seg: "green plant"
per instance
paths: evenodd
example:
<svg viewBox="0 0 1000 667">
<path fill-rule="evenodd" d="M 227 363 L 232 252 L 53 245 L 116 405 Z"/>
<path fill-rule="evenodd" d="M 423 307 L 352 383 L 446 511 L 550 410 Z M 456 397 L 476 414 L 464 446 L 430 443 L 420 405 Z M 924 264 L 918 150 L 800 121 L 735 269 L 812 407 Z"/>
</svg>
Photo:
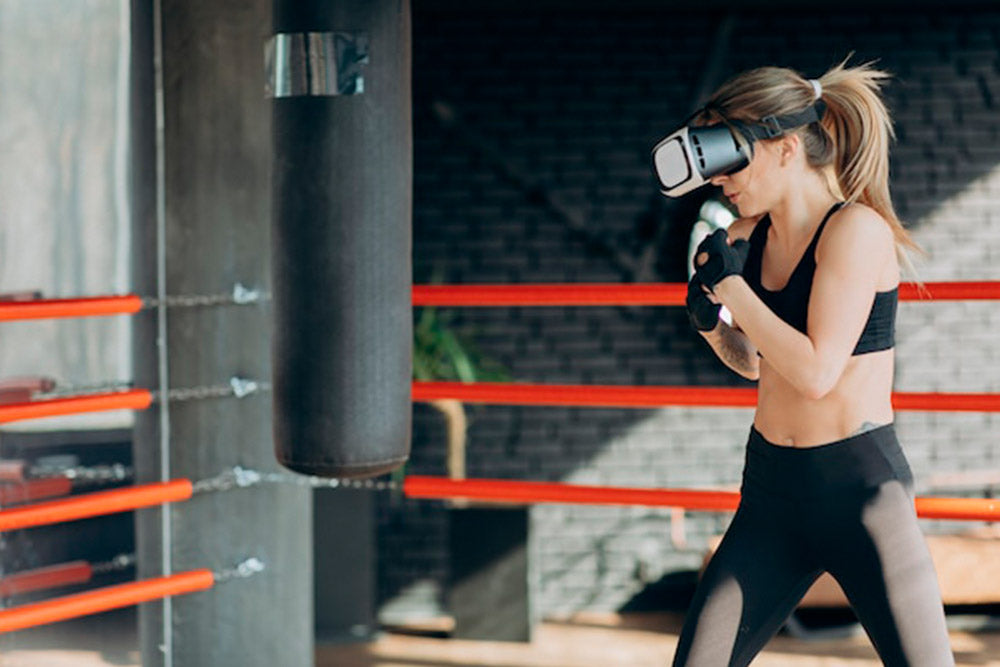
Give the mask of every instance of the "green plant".
<svg viewBox="0 0 1000 667">
<path fill-rule="evenodd" d="M 421 381 L 444 380 L 468 382 L 485 381 L 507 382 L 511 380 L 510 374 L 499 362 L 484 355 L 471 340 L 477 332 L 473 327 L 452 327 L 455 310 L 427 306 L 421 308 L 414 318 L 413 378 Z M 443 276 L 442 267 L 436 266 L 430 284 L 441 284 Z"/>
<path fill-rule="evenodd" d="M 413 378 L 420 381 L 509 382 L 513 377 L 501 363 L 485 355 L 472 341 L 476 332 L 475 328 L 454 326 L 455 310 L 424 306 L 415 313 L 413 332 Z M 456 400 L 442 399 L 429 402 L 431 406 L 443 414 L 448 424 L 448 471 L 452 477 L 464 477 L 466 416 L 462 403 Z M 392 478 L 400 489 L 409 464 L 405 464 L 392 473 Z M 430 283 L 441 284 L 441 272 L 438 267 Z"/>
<path fill-rule="evenodd" d="M 472 341 L 475 330 L 470 328 L 453 327 L 454 311 L 428 306 L 421 309 L 414 327 L 413 374 L 415 379 L 424 381 L 439 380 L 455 380 L 465 382 L 488 381 L 509 381 L 512 377 L 500 363 L 484 355 Z"/>
</svg>

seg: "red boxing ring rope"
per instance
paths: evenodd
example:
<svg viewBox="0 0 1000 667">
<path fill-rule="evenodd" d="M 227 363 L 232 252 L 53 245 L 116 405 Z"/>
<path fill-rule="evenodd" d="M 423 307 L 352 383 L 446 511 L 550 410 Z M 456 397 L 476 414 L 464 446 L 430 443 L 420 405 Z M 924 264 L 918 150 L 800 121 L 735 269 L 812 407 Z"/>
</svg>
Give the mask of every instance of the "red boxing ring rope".
<svg viewBox="0 0 1000 667">
<path fill-rule="evenodd" d="M 133 390 L 40 400 L 0 405 L 0 424 L 23 420 L 109 410 L 124 409 L 144 410 L 152 404 L 152 392 L 144 389 Z"/>
<path fill-rule="evenodd" d="M 509 285 L 482 284 L 464 285 L 421 285 L 413 287 L 413 306 L 617 306 L 630 305 L 653 306 L 684 306 L 687 287 L 685 283 L 564 283 L 560 284 L 531 284 Z M 937 282 L 923 283 L 924 291 L 916 283 L 901 283 L 898 297 L 903 301 L 964 300 L 1000 300 L 1000 281 L 976 281 L 972 282 Z"/>
<path fill-rule="evenodd" d="M 684 304 L 686 289 L 685 283 L 555 283 L 510 285 L 483 284 L 465 285 L 415 285 L 412 289 L 413 306 L 576 306 L 593 305 L 616 306 L 633 305 L 656 306 L 678 306 Z M 134 314 L 144 308 L 141 296 L 130 295 L 0 302 L 0 321 Z M 899 298 L 904 301 L 963 300 L 1000 300 L 1000 282 L 995 281 L 925 282 L 923 291 L 914 283 L 900 284 Z"/>
<path fill-rule="evenodd" d="M 751 408 L 756 405 L 756 389 L 745 387 L 664 386 L 584 385 L 479 382 L 475 383 L 414 381 L 412 385 L 412 400 L 419 402 L 448 398 L 474 403 L 517 405 L 644 408 L 667 407 L 734 407 Z M 0 424 L 23 420 L 117 409 L 145 410 L 152 404 L 152 392 L 142 389 L 15 403 L 0 406 Z M 893 392 L 892 399 L 895 410 L 952 412 L 959 411 L 1000 412 L 1000 394 L 980 393 Z"/>
<path fill-rule="evenodd" d="M 641 407 L 680 406 L 725 407 L 754 407 L 757 391 L 750 388 L 704 387 L 658 387 L 432 382 L 413 382 L 413 401 L 455 398 L 471 402 L 510 404 Z M 403 493 L 410 498 L 461 498 L 490 502 L 537 503 L 543 502 L 681 507 L 691 510 L 721 511 L 737 509 L 739 493 L 713 490 L 643 489 L 500 480 L 455 480 L 411 475 L 403 480 Z M 610 284 L 581 283 L 577 284 L 515 285 L 413 286 L 413 306 L 525 306 L 640 305 L 683 306 L 687 290 L 684 283 Z M 213 587 L 216 579 L 210 570 L 198 570 L 124 584 L 0 611 L 0 634 Z M 0 532 L 102 515 L 191 498 L 193 487 L 190 480 L 183 479 L 95 493 L 0 511 Z M 0 405 L 0 423 L 44 417 L 116 409 L 147 409 L 152 403 L 151 391 L 135 390 Z M 0 302 L 0 321 L 139 313 L 144 303 L 137 295 L 108 297 Z M 960 411 L 1000 411 L 1000 395 L 895 392 L 892 399 L 896 410 Z M 1000 521 L 1000 501 L 990 499 L 916 498 L 916 511 L 921 518 Z M 900 300 L 1000 300 L 1000 282 L 942 282 L 925 284 L 924 289 L 911 283 L 900 285 Z M 0 578 L 0 596 L 41 589 L 55 582 L 76 583 L 88 581 L 93 571 L 87 562 L 76 562 Z M 0 492 L 0 505 L 12 499 Z M 27 494 L 17 499 L 29 500 L 40 496 Z M 69 485 L 69 479 L 57 479 L 58 484 Z"/>
<path fill-rule="evenodd" d="M 134 295 L 89 297 L 61 299 L 47 299 L 4 302 L 0 303 L 0 321 L 79 317 L 137 313 L 142 309 L 143 303 L 141 297 Z"/>
<path fill-rule="evenodd" d="M 70 521 L 129 510 L 189 499 L 194 491 L 190 479 L 177 479 L 171 481 L 132 486 L 87 494 L 25 506 L 0 510 L 0 532 L 36 526 Z"/>
<path fill-rule="evenodd" d="M 11 596 L 74 584 L 86 583 L 90 581 L 93 574 L 93 569 L 89 562 L 80 560 L 7 575 L 0 577 L 0 598 Z"/>
<path fill-rule="evenodd" d="M 736 492 L 709 490 L 645 489 L 575 485 L 570 484 L 486 479 L 455 480 L 441 477 L 407 476 L 403 483 L 404 496 L 417 499 L 445 499 L 458 498 L 498 503 L 555 503 L 613 505 L 636 505 L 658 507 L 679 507 L 690 510 L 721 511 L 736 510 L 741 495 Z M 1000 521 L 1000 499 L 922 497 L 916 499 L 915 506 L 919 517 L 929 519 Z"/>
<path fill-rule="evenodd" d="M 18 483 L 10 484 L 0 483 L 0 509 L 7 505 L 28 502 L 42 499 L 69 495 L 72 490 L 73 482 L 69 477 L 52 477 L 48 478 L 26 480 Z"/>
<path fill-rule="evenodd" d="M 162 577 L 132 582 L 16 607 L 0 610 L 0 633 L 4 633 L 129 606 L 170 596 L 209 589 L 215 585 L 214 575 L 210 570 L 202 569 Z"/>
<path fill-rule="evenodd" d="M 741 387 L 573 385 L 514 383 L 496 383 L 428 382 L 418 381 L 413 383 L 412 394 L 414 401 L 427 401 L 448 398 L 474 403 L 522 405 L 625 407 L 646 408 L 670 406 L 712 407 L 737 407 L 750 408 L 756 405 L 756 389 Z M 894 409 L 904 411 L 961 411 L 1000 412 L 1000 394 L 980 393 L 894 392 L 892 398 Z"/>
</svg>

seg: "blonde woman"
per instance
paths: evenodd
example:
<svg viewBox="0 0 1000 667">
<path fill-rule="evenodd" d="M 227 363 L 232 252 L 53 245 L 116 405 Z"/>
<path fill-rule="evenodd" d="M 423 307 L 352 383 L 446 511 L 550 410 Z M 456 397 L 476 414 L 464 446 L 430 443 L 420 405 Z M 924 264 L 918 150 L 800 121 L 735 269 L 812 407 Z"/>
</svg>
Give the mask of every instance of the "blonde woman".
<svg viewBox="0 0 1000 667">
<path fill-rule="evenodd" d="M 710 236 L 699 246 L 688 301 L 690 319 L 723 362 L 742 376 L 759 381 L 758 401 L 748 441 L 739 509 L 700 581 L 682 631 L 673 665 L 724 666 L 748 664 L 780 627 L 818 575 L 828 570 L 839 583 L 885 665 L 943 667 L 953 665 L 936 574 L 914 512 L 912 474 L 895 435 L 891 399 L 894 323 L 903 247 L 916 247 L 892 209 L 888 186 L 888 148 L 893 126 L 879 91 L 888 74 L 868 64 L 847 68 L 844 61 L 814 81 L 786 68 L 766 67 L 744 72 L 719 87 L 696 122 L 729 124 L 737 141 L 753 147 L 748 165 L 710 178 L 737 207 L 741 217 L 729 229 Z M 718 319 L 720 303 L 732 313 L 732 326 Z"/>
</svg>

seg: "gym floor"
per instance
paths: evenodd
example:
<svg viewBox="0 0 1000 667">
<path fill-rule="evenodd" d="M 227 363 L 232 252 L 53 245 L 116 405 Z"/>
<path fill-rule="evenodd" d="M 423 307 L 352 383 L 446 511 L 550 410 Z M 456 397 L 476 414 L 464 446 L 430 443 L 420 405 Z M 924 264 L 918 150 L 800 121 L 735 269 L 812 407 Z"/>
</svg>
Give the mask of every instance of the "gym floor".
<svg viewBox="0 0 1000 667">
<path fill-rule="evenodd" d="M 323 644 L 317 646 L 315 667 L 605 667 L 617 665 L 662 667 L 670 662 L 682 618 L 681 614 L 647 613 L 622 615 L 610 614 L 577 615 L 564 621 L 548 621 L 540 625 L 531 644 L 458 640 L 399 633 L 385 633 L 373 643 Z M 126 610 L 16 633 L 0 639 L 0 667 L 107 667 L 139 666 L 134 610 Z M 782 635 L 774 639 L 754 663 L 754 667 L 878 667 L 880 663 L 865 636 L 859 631 L 852 637 L 834 640 L 806 641 Z M 1000 632 L 955 631 L 950 634 L 958 666 L 1000 667 Z"/>
</svg>

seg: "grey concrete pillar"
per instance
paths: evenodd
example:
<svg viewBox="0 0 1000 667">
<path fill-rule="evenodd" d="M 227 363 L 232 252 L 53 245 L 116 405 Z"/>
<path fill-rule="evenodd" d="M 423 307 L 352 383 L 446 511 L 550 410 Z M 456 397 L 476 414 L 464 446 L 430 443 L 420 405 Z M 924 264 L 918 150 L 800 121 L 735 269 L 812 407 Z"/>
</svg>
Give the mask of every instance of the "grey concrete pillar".
<svg viewBox="0 0 1000 667">
<path fill-rule="evenodd" d="M 134 287 L 140 294 L 157 294 L 157 223 L 164 224 L 165 291 L 172 295 L 228 292 L 237 282 L 270 290 L 269 237 L 271 158 L 270 104 L 264 94 L 263 46 L 272 26 L 269 0 L 159 0 L 133 0 L 133 137 Z M 313 663 L 311 492 L 289 485 L 273 485 L 200 495 L 169 510 L 143 510 L 136 515 L 140 577 L 155 576 L 167 565 L 174 571 L 203 567 L 221 570 L 252 556 L 262 560 L 267 570 L 250 578 L 221 584 L 209 591 L 176 598 L 169 605 L 143 604 L 140 613 L 142 661 L 145 666 L 309 665 Z M 157 408 L 138 415 L 135 433 L 135 464 L 139 482 L 165 476 L 204 480 L 236 465 L 262 470 L 278 470 L 272 449 L 271 396 L 264 394 L 238 400 L 234 398 L 168 404 L 166 422 Z M 138 386 L 161 387 L 158 340 L 165 344 L 165 376 L 171 387 L 218 385 L 233 376 L 270 379 L 270 306 L 264 305 L 169 309 L 163 338 L 157 332 L 157 312 L 146 312 L 135 320 L 135 367 Z M 162 100 L 163 130 L 156 131 L 157 83 Z M 162 77 L 153 68 L 156 42 L 162 44 Z"/>
</svg>

